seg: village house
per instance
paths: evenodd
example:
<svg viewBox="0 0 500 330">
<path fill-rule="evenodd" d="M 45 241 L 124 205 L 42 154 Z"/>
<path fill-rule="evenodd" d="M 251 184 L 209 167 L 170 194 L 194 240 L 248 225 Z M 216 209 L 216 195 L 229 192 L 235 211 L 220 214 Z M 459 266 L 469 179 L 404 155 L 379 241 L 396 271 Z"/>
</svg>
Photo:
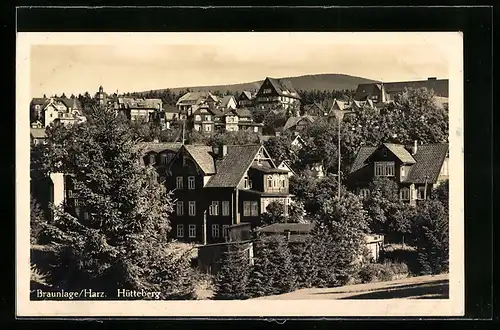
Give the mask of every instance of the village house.
<svg viewBox="0 0 500 330">
<path fill-rule="evenodd" d="M 285 131 L 290 131 L 299 133 L 299 132 L 303 131 L 306 127 L 314 122 L 316 118 L 309 115 L 303 115 L 305 116 L 289 117 L 283 129 Z"/>
<path fill-rule="evenodd" d="M 431 77 L 426 80 L 417 81 L 395 82 L 386 82 L 362 84 L 358 85 L 357 89 L 355 93 L 354 100 L 361 101 L 371 100 L 375 104 L 382 104 L 391 102 L 394 100 L 394 96 L 402 92 L 406 89 L 413 89 L 426 88 L 429 90 L 433 90 L 436 97 L 436 101 L 441 104 L 444 104 L 448 102 L 449 92 L 449 79 L 438 79 L 434 77 Z"/>
<path fill-rule="evenodd" d="M 444 143 L 422 145 L 415 141 L 413 146 L 385 143 L 377 147 L 365 146 L 359 150 L 347 180 L 349 189 L 356 192 L 363 197 L 370 196 L 369 186 L 374 178 L 382 177 L 392 179 L 399 185 L 399 200 L 415 205 L 418 201 L 428 199 L 433 188 L 449 178 L 449 153 L 448 144 Z"/>
<path fill-rule="evenodd" d="M 165 181 L 168 169 L 169 169 L 168 165 L 174 157 L 182 145 L 182 143 L 168 142 L 159 142 L 156 141 L 152 142 L 143 142 L 139 143 L 139 147 L 143 149 L 143 156 L 142 160 L 144 165 L 151 165 L 158 171 L 160 183 L 161 182 Z"/>
<path fill-rule="evenodd" d="M 226 95 L 221 98 L 218 104 L 219 107 L 225 109 L 236 109 L 237 107 L 237 102 L 234 96 L 230 95 Z"/>
<path fill-rule="evenodd" d="M 314 102 L 311 104 L 307 104 L 303 106 L 303 114 L 315 117 L 325 116 L 326 114 L 325 108 L 324 108 L 323 104 L 317 103 L 318 102 Z"/>
<path fill-rule="evenodd" d="M 197 109 L 202 106 L 207 107 L 212 109 L 216 107 L 219 102 L 218 97 L 209 92 L 188 92 L 179 98 L 176 104 L 177 109 L 178 108 L 179 112 L 186 116 L 192 116 Z M 185 117 L 180 119 L 186 119 Z"/>
<path fill-rule="evenodd" d="M 221 111 L 216 117 L 216 130 L 220 132 L 229 131 L 227 132 L 234 131 L 249 130 L 252 132 L 261 134 L 262 130 L 263 124 L 254 122 L 251 112 L 248 108 L 240 108 L 234 109 L 230 108 Z"/>
<path fill-rule="evenodd" d="M 248 221 L 253 227 L 260 225 L 260 218 L 261 214 L 271 202 L 276 201 L 289 205 L 290 195 L 288 189 L 288 171 L 278 168 L 262 145 L 222 145 L 213 147 L 200 145 L 183 145 L 170 163 L 166 180 L 168 189 L 173 190 L 175 194 L 176 204 L 175 211 L 171 218 L 173 238 L 183 241 L 214 243 L 224 242 L 227 235 L 228 226 Z"/>
<path fill-rule="evenodd" d="M 62 97 L 56 98 L 52 97 L 50 98 L 36 98 L 32 99 L 30 107 L 31 109 L 31 116 L 30 123 L 32 128 L 48 127 L 52 122 L 57 121 L 65 125 L 84 122 L 87 119 L 83 116 L 82 107 L 78 99 Z"/>
<path fill-rule="evenodd" d="M 162 103 L 161 99 L 148 99 L 138 98 L 118 97 L 115 103 L 115 108 L 118 113 L 123 113 L 129 120 L 134 121 L 141 121 L 148 122 L 151 118 L 153 113 L 162 111 Z"/>
<path fill-rule="evenodd" d="M 283 109 L 287 109 L 290 107 L 295 107 L 299 110 L 301 99 L 297 92 L 293 87 L 290 81 L 285 79 L 278 79 L 267 77 L 256 94 L 255 98 L 255 102 L 257 106 L 264 108 L 270 105 L 282 107 Z"/>
<path fill-rule="evenodd" d="M 118 92 L 114 94 L 110 95 L 108 95 L 105 91 L 104 93 L 103 85 L 99 86 L 98 92 L 94 95 L 94 99 L 97 105 L 103 107 L 101 106 L 106 106 L 111 104 L 115 104 L 117 102 Z"/>
<path fill-rule="evenodd" d="M 31 142 L 35 145 L 41 144 L 45 144 L 46 143 L 46 139 L 45 128 L 31 128 L 30 131 L 30 136 Z"/>
<path fill-rule="evenodd" d="M 255 92 L 245 91 L 244 91 L 238 96 L 237 103 L 239 107 L 250 107 L 254 106 L 256 94 Z"/>
</svg>

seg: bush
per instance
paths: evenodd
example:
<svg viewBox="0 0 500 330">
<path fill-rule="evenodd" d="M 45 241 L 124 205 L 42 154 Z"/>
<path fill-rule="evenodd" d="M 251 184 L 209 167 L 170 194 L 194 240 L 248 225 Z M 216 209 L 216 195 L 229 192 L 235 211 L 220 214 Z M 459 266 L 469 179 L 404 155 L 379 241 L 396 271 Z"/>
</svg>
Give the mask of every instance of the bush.
<svg viewBox="0 0 500 330">
<path fill-rule="evenodd" d="M 230 247 L 228 251 L 224 253 L 221 262 L 221 267 L 215 279 L 215 291 L 214 298 L 222 300 L 239 299 L 244 299 L 248 298 L 247 285 L 248 287 L 248 280 L 250 269 L 248 261 L 243 251 L 242 251 L 237 247 Z"/>
<path fill-rule="evenodd" d="M 390 281 L 395 280 L 401 278 L 407 277 L 409 273 L 408 266 L 404 263 L 395 263 L 387 262 L 382 264 L 377 263 L 375 264 L 367 264 L 360 269 L 358 276 L 362 283 L 367 283 L 381 281 Z"/>
</svg>

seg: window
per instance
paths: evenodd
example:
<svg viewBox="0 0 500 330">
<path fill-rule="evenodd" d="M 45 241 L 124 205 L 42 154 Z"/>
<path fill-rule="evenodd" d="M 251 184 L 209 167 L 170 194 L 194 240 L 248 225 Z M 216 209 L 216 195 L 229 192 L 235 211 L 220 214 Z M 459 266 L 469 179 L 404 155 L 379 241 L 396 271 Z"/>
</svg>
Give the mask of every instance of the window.
<svg viewBox="0 0 500 330">
<path fill-rule="evenodd" d="M 448 162 L 446 159 L 443 163 L 441 170 L 440 175 L 449 175 L 448 170 Z"/>
<path fill-rule="evenodd" d="M 222 201 L 222 215 L 225 216 L 229 216 L 230 214 L 230 208 L 229 201 Z"/>
<path fill-rule="evenodd" d="M 189 237 L 191 238 L 195 238 L 196 236 L 196 225 L 192 224 L 190 224 L 189 227 Z"/>
<path fill-rule="evenodd" d="M 194 201 L 189 201 L 189 208 L 188 213 L 189 211 L 189 216 L 195 216 L 196 214 L 196 202 Z"/>
<path fill-rule="evenodd" d="M 359 195 L 363 198 L 365 198 L 369 197 L 370 193 L 370 190 L 366 188 L 362 188 L 361 190 L 360 188 Z"/>
<path fill-rule="evenodd" d="M 417 199 L 422 200 L 424 200 L 426 196 L 425 195 L 425 187 L 418 187 L 417 194 Z"/>
<path fill-rule="evenodd" d="M 165 165 L 166 163 L 167 165 L 167 156 L 166 154 L 162 154 L 161 157 L 161 164 Z"/>
<path fill-rule="evenodd" d="M 201 116 L 200 115 L 196 115 L 195 118 L 196 121 L 201 121 Z"/>
<path fill-rule="evenodd" d="M 405 171 L 405 167 L 403 166 L 401 166 L 400 171 L 400 176 L 403 177 L 406 175 Z"/>
<path fill-rule="evenodd" d="M 68 190 L 68 198 L 72 198 L 73 197 L 73 193 L 72 190 Z"/>
<path fill-rule="evenodd" d="M 410 200 L 410 189 L 408 188 L 404 188 L 400 189 L 400 200 Z"/>
<path fill-rule="evenodd" d="M 285 179 L 282 179 L 280 180 L 281 184 L 281 188 L 285 188 Z"/>
<path fill-rule="evenodd" d="M 254 132 L 257 133 L 259 132 L 259 130 L 257 126 L 254 127 Z"/>
<path fill-rule="evenodd" d="M 252 203 L 248 201 L 244 201 L 243 204 L 243 215 L 246 216 L 250 216 L 251 212 L 251 210 L 250 203 Z"/>
<path fill-rule="evenodd" d="M 183 214 L 183 209 L 184 211 L 183 205 L 183 201 L 177 201 L 177 215 L 182 216 Z"/>
<path fill-rule="evenodd" d="M 219 214 L 218 207 L 219 209 L 219 202 L 217 201 L 212 201 L 212 203 L 209 208 L 209 215 L 215 215 L 215 216 Z"/>
<path fill-rule="evenodd" d="M 252 187 L 252 181 L 247 177 L 249 176 L 245 176 L 244 179 L 244 188 L 247 189 L 251 189 Z"/>
<path fill-rule="evenodd" d="M 84 213 L 84 218 L 85 220 L 89 220 L 89 214 L 86 210 Z"/>
<path fill-rule="evenodd" d="M 209 125 L 205 125 L 205 130 L 206 132 L 210 132 L 211 130 L 211 126 Z"/>
<path fill-rule="evenodd" d="M 212 227 L 212 237 L 219 237 L 219 225 L 217 224 L 213 224 Z"/>
<path fill-rule="evenodd" d="M 273 183 L 272 176 L 269 175 L 267 179 L 269 189 L 270 188 L 272 187 L 272 181 Z"/>
<path fill-rule="evenodd" d="M 177 176 L 176 179 L 176 188 L 179 189 L 183 189 L 183 177 L 181 176 Z"/>
<path fill-rule="evenodd" d="M 155 156 L 154 154 L 150 154 L 149 159 L 150 164 L 154 164 L 155 162 Z"/>
<path fill-rule="evenodd" d="M 78 199 L 75 198 L 74 201 L 74 205 L 75 209 L 77 207 L 79 207 L 79 203 Z"/>
<path fill-rule="evenodd" d="M 211 120 L 211 116 L 209 115 L 205 115 L 205 121 L 210 121 Z"/>
<path fill-rule="evenodd" d="M 184 237 L 184 226 L 183 224 L 179 224 L 178 226 L 177 224 L 177 237 L 180 238 Z"/>
<path fill-rule="evenodd" d="M 394 162 L 375 162 L 375 176 L 394 176 Z"/>
<path fill-rule="evenodd" d="M 256 201 L 252 201 L 251 204 L 251 216 L 258 216 L 258 202 Z"/>
<path fill-rule="evenodd" d="M 193 176 L 189 176 L 188 179 L 188 189 L 192 190 L 195 189 L 195 177 Z"/>
<path fill-rule="evenodd" d="M 223 225 L 222 228 L 222 235 L 223 237 L 227 237 L 228 235 L 228 225 Z"/>
</svg>

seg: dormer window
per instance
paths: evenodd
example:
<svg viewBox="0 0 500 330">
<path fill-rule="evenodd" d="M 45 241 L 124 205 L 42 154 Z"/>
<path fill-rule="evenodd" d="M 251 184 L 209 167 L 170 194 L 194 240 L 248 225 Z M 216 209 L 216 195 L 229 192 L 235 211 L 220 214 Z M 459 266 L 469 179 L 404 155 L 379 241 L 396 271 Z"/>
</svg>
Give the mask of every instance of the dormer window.
<svg viewBox="0 0 500 330">
<path fill-rule="evenodd" d="M 245 175 L 244 180 L 244 188 L 247 189 L 251 189 L 252 187 L 252 182 L 247 175 L 246 177 Z"/>
</svg>

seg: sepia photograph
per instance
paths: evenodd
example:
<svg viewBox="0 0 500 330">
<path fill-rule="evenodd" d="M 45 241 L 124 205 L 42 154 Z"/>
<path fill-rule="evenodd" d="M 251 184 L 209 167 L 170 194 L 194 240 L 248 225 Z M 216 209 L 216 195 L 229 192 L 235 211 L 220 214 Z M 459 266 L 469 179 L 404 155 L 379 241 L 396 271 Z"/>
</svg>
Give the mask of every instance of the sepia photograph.
<svg viewBox="0 0 500 330">
<path fill-rule="evenodd" d="M 17 174 L 17 313 L 26 316 L 456 316 L 464 314 L 463 113 L 462 35 L 458 32 L 262 33 L 17 33 Z"/>
</svg>

